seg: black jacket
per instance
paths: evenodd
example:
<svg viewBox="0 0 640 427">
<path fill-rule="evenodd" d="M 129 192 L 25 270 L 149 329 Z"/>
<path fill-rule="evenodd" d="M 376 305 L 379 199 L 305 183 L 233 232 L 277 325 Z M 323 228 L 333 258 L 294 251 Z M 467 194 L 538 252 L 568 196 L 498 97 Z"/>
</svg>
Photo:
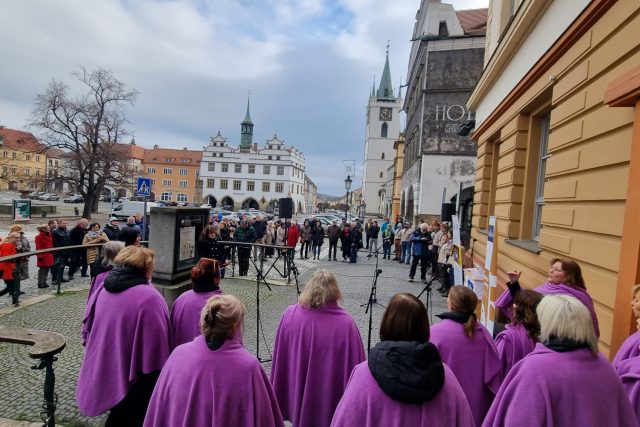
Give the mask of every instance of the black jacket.
<svg viewBox="0 0 640 427">
<path fill-rule="evenodd" d="M 223 247 L 219 242 L 221 241 L 217 238 L 212 239 L 207 237 L 199 240 L 197 244 L 197 250 L 199 257 L 203 258 L 207 258 L 214 259 L 219 261 L 224 262 Z"/>
<path fill-rule="evenodd" d="M 407 403 L 417 404 L 426 402 L 434 398 L 442 388 L 445 380 L 443 363 L 436 347 L 429 342 L 423 343 L 404 341 L 381 341 L 369 353 L 368 365 L 374 378 L 384 393 L 395 400 Z"/>
<path fill-rule="evenodd" d="M 84 237 L 87 232 L 87 230 L 77 225 L 71 229 L 69 233 L 70 244 L 75 246 L 76 245 L 82 245 L 84 240 Z"/>
<path fill-rule="evenodd" d="M 266 221 L 261 220 L 259 221 L 255 221 L 251 224 L 256 232 L 257 239 L 260 239 L 265 236 L 266 230 Z"/>
<path fill-rule="evenodd" d="M 52 236 L 53 246 L 56 247 L 61 247 L 70 246 L 70 239 L 69 235 L 68 228 L 63 228 L 57 227 L 51 232 Z"/>
<path fill-rule="evenodd" d="M 114 229 L 110 224 L 106 224 L 103 229 L 103 231 L 107 236 L 110 240 L 118 240 L 118 238 L 120 230 L 118 226 L 117 225 Z"/>
<path fill-rule="evenodd" d="M 316 246 L 320 246 L 323 244 L 324 238 L 324 230 L 321 225 L 320 227 L 315 227 L 311 229 L 311 240 L 313 245 Z"/>
</svg>

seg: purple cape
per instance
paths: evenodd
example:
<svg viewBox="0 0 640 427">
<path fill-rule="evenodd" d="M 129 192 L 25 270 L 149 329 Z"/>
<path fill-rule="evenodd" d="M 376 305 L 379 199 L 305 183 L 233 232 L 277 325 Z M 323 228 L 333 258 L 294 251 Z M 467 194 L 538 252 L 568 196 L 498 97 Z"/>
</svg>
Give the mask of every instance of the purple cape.
<svg viewBox="0 0 640 427">
<path fill-rule="evenodd" d="M 615 367 L 635 413 L 640 426 L 640 359 L 639 355 L 634 357 L 628 358 L 620 362 Z"/>
<path fill-rule="evenodd" d="M 271 379 L 284 419 L 291 421 L 294 426 L 329 426 L 336 407 L 344 391 L 354 366 L 365 360 L 365 356 L 361 336 L 353 318 L 335 302 L 315 309 L 305 308 L 298 304 L 288 307 L 282 318 L 276 334 L 273 357 Z"/>
<path fill-rule="evenodd" d="M 572 296 L 580 300 L 589 310 L 591 314 L 596 336 L 600 337 L 599 324 L 592 299 L 586 291 L 580 288 L 575 287 L 563 284 L 557 284 L 550 282 L 548 282 L 534 289 L 536 291 L 544 295 L 555 295 L 559 294 Z M 508 289 L 495 301 L 495 307 L 499 309 L 511 320 L 513 316 L 512 307 L 514 299 Z"/>
<path fill-rule="evenodd" d="M 98 274 L 92 282 L 88 294 L 87 301 L 81 327 L 82 345 L 86 347 L 86 342 L 93 326 L 95 307 L 98 295 L 102 292 L 104 286 L 104 282 L 111 270 Z"/>
<path fill-rule="evenodd" d="M 514 366 L 505 379 L 485 420 L 482 427 L 499 426 L 569 426 L 592 427 L 613 426 L 622 427 L 639 425 L 620 381 L 608 361 L 601 355 L 596 356 L 588 349 L 580 349 L 568 352 L 555 352 L 538 343 L 534 351 Z"/>
<path fill-rule="evenodd" d="M 431 327 L 430 340 L 439 350 L 442 360 L 454 373 L 468 400 L 476 425 L 480 425 L 490 406 L 503 378 L 503 368 L 493 340 L 484 326 L 477 321 L 473 338 L 469 338 L 464 332 L 463 325 L 449 319 L 445 319 Z"/>
<path fill-rule="evenodd" d="M 625 360 L 633 357 L 640 356 L 640 332 L 636 332 L 627 338 L 622 345 L 618 351 L 612 363 L 616 369 L 619 364 Z"/>
<path fill-rule="evenodd" d="M 144 426 L 198 427 L 203 426 L 232 426 L 236 427 L 253 426 L 282 426 L 283 422 L 276 399 L 267 376 L 256 358 L 243 349 L 237 340 L 227 340 L 220 349 L 213 351 L 207 347 L 204 337 L 200 335 L 191 342 L 181 345 L 174 350 L 162 371 L 154 390 L 145 419 Z"/>
<path fill-rule="evenodd" d="M 354 368 L 348 384 L 335 412 L 331 426 L 336 427 L 366 426 L 405 427 L 449 426 L 474 427 L 474 420 L 465 396 L 455 376 L 448 367 L 444 364 L 445 380 L 443 387 L 433 399 L 421 404 L 410 404 L 394 400 L 384 393 L 373 377 L 367 363 L 363 362 Z"/>
<path fill-rule="evenodd" d="M 78 406 L 83 414 L 90 417 L 100 415 L 120 402 L 128 393 L 130 385 L 136 381 L 138 373 L 149 373 L 161 370 L 170 353 L 170 329 L 167 305 L 160 293 L 150 284 L 135 286 L 119 293 L 111 293 L 101 288 L 92 295 L 96 300 L 92 307 L 92 327 L 86 343 L 86 349 L 78 380 L 76 399 Z"/>
<path fill-rule="evenodd" d="M 536 344 L 529 336 L 524 326 L 520 324 L 516 325 L 507 324 L 505 330 L 496 336 L 495 341 L 496 347 L 503 366 L 503 371 L 505 376 L 513 366 L 519 361 L 534 350 Z"/>
<path fill-rule="evenodd" d="M 94 278 L 91 283 L 88 293 L 87 297 L 87 301 L 91 300 L 91 296 L 96 290 L 97 289 L 103 285 L 106 278 L 112 270 L 106 270 L 108 271 L 104 271 L 96 276 Z"/>
<path fill-rule="evenodd" d="M 177 298 L 172 307 L 170 318 L 172 329 L 172 340 L 174 348 L 180 345 L 191 341 L 201 334 L 200 321 L 201 312 L 207 301 L 211 296 L 224 294 L 219 288 L 218 290 L 200 293 L 190 290 L 182 294 Z"/>
</svg>

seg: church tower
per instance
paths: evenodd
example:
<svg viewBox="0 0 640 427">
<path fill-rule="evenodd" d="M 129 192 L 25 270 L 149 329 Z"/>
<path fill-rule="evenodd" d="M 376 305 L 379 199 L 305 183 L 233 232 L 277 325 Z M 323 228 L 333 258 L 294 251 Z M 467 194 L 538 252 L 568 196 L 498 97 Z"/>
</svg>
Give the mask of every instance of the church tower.
<svg viewBox="0 0 640 427">
<path fill-rule="evenodd" d="M 247 101 L 247 106 L 245 118 L 241 123 L 241 135 L 240 152 L 249 152 L 252 146 L 253 128 L 254 125 L 251 120 L 250 114 L 249 101 L 249 97 Z"/>
<path fill-rule="evenodd" d="M 394 142 L 398 139 L 400 132 L 400 113 L 403 103 L 400 87 L 395 97 L 392 83 L 389 62 L 389 51 L 387 46 L 386 58 L 381 80 L 377 89 L 373 85 L 366 111 L 366 133 L 362 191 L 365 208 L 367 215 L 382 215 L 381 194 L 387 181 L 393 179 L 394 149 Z M 387 176 L 390 169 L 392 176 Z"/>
</svg>

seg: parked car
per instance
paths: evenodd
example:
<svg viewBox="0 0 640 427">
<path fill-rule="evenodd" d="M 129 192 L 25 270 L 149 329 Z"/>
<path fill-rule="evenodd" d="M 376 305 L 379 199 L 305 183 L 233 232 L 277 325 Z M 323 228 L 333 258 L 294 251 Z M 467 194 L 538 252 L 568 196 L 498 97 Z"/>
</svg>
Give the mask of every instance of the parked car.
<svg viewBox="0 0 640 427">
<path fill-rule="evenodd" d="M 144 210 L 144 202 L 140 201 L 130 201 L 126 200 L 112 209 L 111 215 L 119 219 L 126 220 L 130 216 L 132 216 L 138 213 L 142 214 Z M 156 207 L 159 205 L 155 202 L 147 202 L 147 214 L 149 214 L 151 207 Z"/>
<path fill-rule="evenodd" d="M 63 202 L 66 203 L 84 203 L 84 199 L 82 195 L 75 194 L 73 195 L 69 195 L 67 198 L 63 199 Z"/>
<path fill-rule="evenodd" d="M 54 193 L 44 193 L 43 195 L 39 196 L 38 200 L 49 201 L 56 201 L 60 199 L 60 196 Z"/>
<path fill-rule="evenodd" d="M 38 198 L 46 193 L 44 192 L 34 192 L 27 194 L 27 196 L 26 197 L 30 199 L 40 199 Z"/>
<path fill-rule="evenodd" d="M 212 208 L 210 204 L 202 204 L 198 207 L 202 208 L 206 208 L 211 210 L 211 208 Z"/>
</svg>

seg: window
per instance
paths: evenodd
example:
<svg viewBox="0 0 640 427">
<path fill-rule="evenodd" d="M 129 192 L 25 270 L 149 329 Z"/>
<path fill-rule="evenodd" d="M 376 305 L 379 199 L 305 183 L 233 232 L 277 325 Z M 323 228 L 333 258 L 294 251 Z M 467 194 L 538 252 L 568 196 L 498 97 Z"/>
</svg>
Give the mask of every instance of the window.
<svg viewBox="0 0 640 427">
<path fill-rule="evenodd" d="M 152 186 L 156 184 L 156 180 L 152 178 L 150 181 Z"/>
<path fill-rule="evenodd" d="M 208 162 L 208 171 L 215 171 L 215 164 L 214 162 L 210 162 L 209 164 Z"/>
<path fill-rule="evenodd" d="M 148 167 L 147 169 L 147 173 L 154 174 L 156 173 L 156 171 L 155 167 Z"/>
<path fill-rule="evenodd" d="M 179 202 L 187 202 L 188 200 L 188 196 L 185 194 L 179 193 L 181 194 L 178 194 L 176 199 L 178 203 Z"/>
<path fill-rule="evenodd" d="M 242 164 L 235 164 L 234 167 L 234 172 L 237 173 L 241 173 L 242 171 Z"/>
<path fill-rule="evenodd" d="M 380 172 L 379 177 L 382 178 L 383 178 L 383 172 Z"/>
<path fill-rule="evenodd" d="M 58 167 L 59 166 L 59 162 L 60 161 L 56 160 L 53 162 L 55 163 L 55 167 Z"/>
<path fill-rule="evenodd" d="M 270 174 L 270 166 L 266 165 L 263 168 L 263 173 L 266 174 Z"/>
<path fill-rule="evenodd" d="M 172 195 L 172 193 L 170 192 L 163 192 L 161 195 L 161 201 L 171 201 Z"/>
<path fill-rule="evenodd" d="M 439 24 L 439 31 L 438 35 L 444 37 L 448 37 L 449 35 L 447 26 L 446 21 L 440 21 Z"/>
<path fill-rule="evenodd" d="M 284 166 L 277 166 L 277 175 L 284 175 Z"/>
<path fill-rule="evenodd" d="M 13 153 L 12 154 L 12 159 L 16 159 L 17 156 L 15 152 Z"/>
<path fill-rule="evenodd" d="M 276 156 L 276 160 L 281 160 L 281 156 Z"/>
<path fill-rule="evenodd" d="M 31 161 L 31 155 L 27 154 L 26 156 L 25 154 L 25 160 L 27 161 Z"/>
<path fill-rule="evenodd" d="M 24 174 L 27 176 L 31 175 L 30 174 L 30 169 L 24 169 Z"/>
<path fill-rule="evenodd" d="M 268 160 L 272 160 L 272 156 L 270 154 L 268 157 Z"/>
<path fill-rule="evenodd" d="M 531 235 L 533 240 L 539 240 L 540 232 L 542 226 L 541 221 L 542 213 L 542 209 L 544 205 L 544 188 L 546 169 L 546 161 L 550 156 L 547 151 L 550 127 L 550 114 L 548 114 L 541 118 L 541 128 L 539 154 L 539 161 L 537 171 L 536 190 L 534 206 L 534 211 L 532 229 Z"/>
<path fill-rule="evenodd" d="M 8 152 L 6 151 L 3 152 L 3 157 L 6 158 L 8 157 Z M 51 159 L 50 162 L 51 164 Z"/>
<path fill-rule="evenodd" d="M 163 179 L 162 181 L 162 185 L 165 186 L 171 187 L 170 186 L 172 185 L 172 181 L 167 179 Z"/>
<path fill-rule="evenodd" d="M 262 191 L 265 192 L 269 192 L 270 190 L 270 182 L 263 182 L 262 185 Z"/>
<path fill-rule="evenodd" d="M 385 154 L 384 151 L 381 155 L 381 160 L 385 160 Z"/>
<path fill-rule="evenodd" d="M 225 190 L 228 189 L 228 180 L 226 179 L 221 179 L 220 182 L 220 188 Z"/>
<path fill-rule="evenodd" d="M 207 178 L 207 188 L 214 188 L 215 186 L 215 179 L 213 179 L 209 178 L 208 180 Z"/>
<path fill-rule="evenodd" d="M 239 180 L 234 180 L 233 183 L 233 190 L 237 191 L 241 190 L 241 181 Z"/>
<path fill-rule="evenodd" d="M 255 181 L 247 181 L 247 191 L 255 191 Z"/>
<path fill-rule="evenodd" d="M 40 176 L 40 171 L 38 168 L 35 173 L 36 176 Z"/>
<path fill-rule="evenodd" d="M 276 183 L 275 188 L 275 192 L 280 193 L 284 192 L 283 191 L 283 183 Z"/>
<path fill-rule="evenodd" d="M 223 153 L 219 153 L 219 157 L 223 157 Z"/>
<path fill-rule="evenodd" d="M 187 176 L 188 174 L 188 170 L 183 168 L 182 167 L 179 171 L 179 174 L 183 176 Z"/>
<path fill-rule="evenodd" d="M 188 186 L 188 181 L 186 180 L 180 180 L 179 183 L 179 187 L 183 188 L 187 188 Z"/>
<path fill-rule="evenodd" d="M 382 138 L 386 138 L 388 133 L 388 127 L 386 122 L 382 124 L 381 129 L 381 136 Z"/>
<path fill-rule="evenodd" d="M 222 172 L 228 172 L 228 164 L 226 163 L 222 163 Z"/>
<path fill-rule="evenodd" d="M 255 165 L 248 165 L 248 173 L 250 174 L 254 174 L 255 172 Z"/>
<path fill-rule="evenodd" d="M 170 168 L 164 168 L 163 173 L 166 174 L 172 174 L 172 169 Z"/>
<path fill-rule="evenodd" d="M 183 158 L 182 160 L 181 158 L 181 162 L 184 163 L 189 163 L 190 161 L 190 159 Z"/>
<path fill-rule="evenodd" d="M 10 173 L 14 175 L 18 172 L 17 171 L 16 168 L 11 168 Z"/>
<path fill-rule="evenodd" d="M 36 155 L 36 162 L 40 162 L 40 156 L 38 155 Z"/>
</svg>

